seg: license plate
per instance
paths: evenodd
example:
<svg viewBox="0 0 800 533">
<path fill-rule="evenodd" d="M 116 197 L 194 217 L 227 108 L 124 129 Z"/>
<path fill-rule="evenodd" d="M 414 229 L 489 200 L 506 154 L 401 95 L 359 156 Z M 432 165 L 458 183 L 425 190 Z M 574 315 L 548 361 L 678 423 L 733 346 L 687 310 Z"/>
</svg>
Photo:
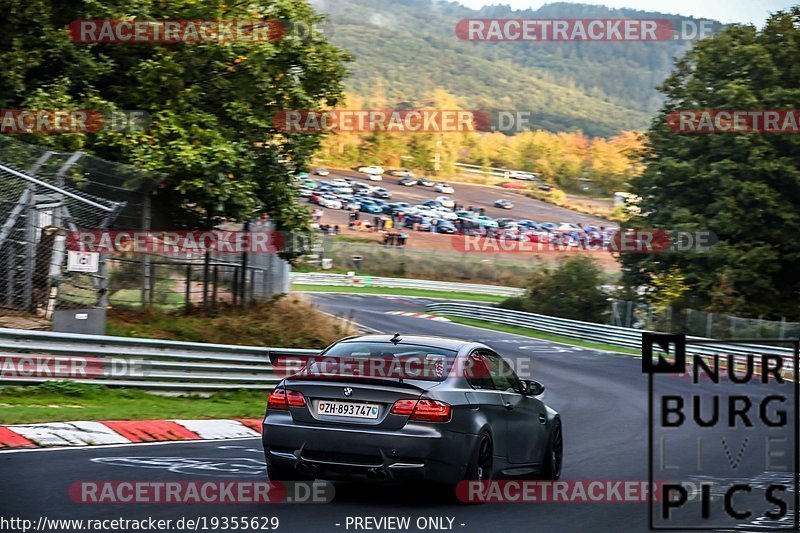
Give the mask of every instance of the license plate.
<svg viewBox="0 0 800 533">
<path fill-rule="evenodd" d="M 377 419 L 379 411 L 378 405 L 374 404 L 365 404 L 349 402 L 335 401 L 320 401 L 317 406 L 317 414 L 330 416 L 354 418 Z"/>
</svg>

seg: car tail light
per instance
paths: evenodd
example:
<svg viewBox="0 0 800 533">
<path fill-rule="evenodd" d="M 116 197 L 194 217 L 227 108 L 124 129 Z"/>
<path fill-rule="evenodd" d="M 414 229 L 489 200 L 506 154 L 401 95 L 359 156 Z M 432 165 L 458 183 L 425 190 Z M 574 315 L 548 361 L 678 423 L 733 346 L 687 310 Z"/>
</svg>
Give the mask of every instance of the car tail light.
<svg viewBox="0 0 800 533">
<path fill-rule="evenodd" d="M 391 410 L 391 414 L 406 415 L 410 415 L 410 420 L 433 422 L 448 422 L 452 416 L 452 410 L 451 405 L 435 400 L 420 399 L 422 400 L 400 400 L 396 401 Z"/>
<path fill-rule="evenodd" d="M 300 407 L 305 406 L 305 401 L 304 397 L 300 392 L 288 390 L 280 388 L 275 388 L 269 395 L 267 401 L 267 409 L 280 410 L 288 410 L 289 406 L 296 407 Z"/>
</svg>

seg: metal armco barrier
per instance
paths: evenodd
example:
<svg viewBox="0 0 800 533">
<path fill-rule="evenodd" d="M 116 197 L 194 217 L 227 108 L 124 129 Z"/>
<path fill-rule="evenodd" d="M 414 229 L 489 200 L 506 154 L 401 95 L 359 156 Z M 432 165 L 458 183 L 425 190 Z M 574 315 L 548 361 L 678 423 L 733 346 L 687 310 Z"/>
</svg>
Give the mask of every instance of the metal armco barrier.
<svg viewBox="0 0 800 533">
<path fill-rule="evenodd" d="M 276 348 L 197 343 L 121 337 L 43 332 L 0 328 L 0 360 L 17 361 L 27 357 L 35 361 L 37 356 L 79 362 L 78 358 L 85 358 L 91 362 L 109 363 L 108 372 L 90 372 L 87 377 L 65 376 L 47 376 L 35 371 L 25 375 L 11 375 L 0 367 L 0 385 L 20 385 L 35 384 L 58 379 L 67 379 L 81 383 L 96 383 L 108 385 L 163 390 L 190 391 L 237 389 L 269 389 L 281 379 L 273 373 L 268 355 L 271 351 L 285 354 L 308 355 L 318 354 L 319 350 Z"/>
<path fill-rule="evenodd" d="M 521 288 L 452 282 L 436 281 L 406 278 L 393 278 L 370 276 L 349 276 L 345 274 L 311 273 L 290 273 L 290 280 L 292 284 L 373 287 L 421 289 L 449 292 L 459 292 L 510 297 L 523 295 L 526 290 Z"/>
<path fill-rule="evenodd" d="M 426 310 L 436 314 L 483 320 L 494 323 L 522 327 L 566 337 L 636 349 L 641 349 L 642 335 L 645 330 L 587 322 L 485 306 L 446 302 L 425 305 Z M 731 354 L 735 356 L 757 353 L 781 355 L 790 364 L 793 352 L 789 346 L 774 346 L 758 345 L 756 340 L 753 344 L 687 344 L 687 353 L 696 353 L 702 355 L 718 354 L 723 355 Z M 688 340 L 703 340 L 698 337 L 687 337 Z"/>
</svg>

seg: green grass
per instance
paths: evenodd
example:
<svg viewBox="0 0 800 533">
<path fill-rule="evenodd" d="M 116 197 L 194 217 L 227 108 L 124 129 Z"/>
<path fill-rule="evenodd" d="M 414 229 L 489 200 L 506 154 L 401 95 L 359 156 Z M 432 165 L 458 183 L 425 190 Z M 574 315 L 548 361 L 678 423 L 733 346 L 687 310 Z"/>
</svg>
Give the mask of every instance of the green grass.
<svg viewBox="0 0 800 533">
<path fill-rule="evenodd" d="M 483 320 L 459 317 L 443 314 L 439 316 L 445 316 L 455 323 L 473 326 L 540 339 L 568 344 L 592 349 L 640 355 L 641 351 L 636 349 L 589 341 L 584 341 L 580 339 L 552 334 L 528 328 L 494 323 Z"/>
<path fill-rule="evenodd" d="M 295 292 L 331 292 L 354 293 L 382 294 L 404 296 L 412 296 L 449 299 L 458 300 L 469 300 L 495 303 L 503 301 L 508 297 L 472 293 L 439 291 L 423 289 L 393 288 L 364 286 L 365 287 L 343 286 L 334 286 L 316 285 L 294 284 L 291 289 Z"/>
<path fill-rule="evenodd" d="M 64 381 L 52 381 L 40 385 L 25 387 L 7 387 L 0 389 L 0 424 L 12 424 L 82 420 L 200 419 L 243 418 L 260 418 L 264 413 L 268 388 L 256 391 L 246 390 L 234 390 L 215 393 L 205 397 L 198 395 L 174 396 L 162 396 L 135 389 L 118 389 L 97 385 L 87 385 Z"/>
</svg>

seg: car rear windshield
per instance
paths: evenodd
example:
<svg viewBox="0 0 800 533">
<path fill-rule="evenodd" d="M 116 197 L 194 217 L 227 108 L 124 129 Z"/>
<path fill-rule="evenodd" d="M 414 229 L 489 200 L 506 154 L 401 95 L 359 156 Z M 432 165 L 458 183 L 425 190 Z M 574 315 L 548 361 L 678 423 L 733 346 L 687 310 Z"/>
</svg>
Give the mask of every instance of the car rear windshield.
<svg viewBox="0 0 800 533">
<path fill-rule="evenodd" d="M 329 376 L 339 376 L 373 378 L 408 379 L 431 381 L 443 381 L 454 366 L 457 351 L 431 346 L 374 342 L 343 342 L 334 345 L 307 366 L 302 374 L 320 377 Z"/>
</svg>

